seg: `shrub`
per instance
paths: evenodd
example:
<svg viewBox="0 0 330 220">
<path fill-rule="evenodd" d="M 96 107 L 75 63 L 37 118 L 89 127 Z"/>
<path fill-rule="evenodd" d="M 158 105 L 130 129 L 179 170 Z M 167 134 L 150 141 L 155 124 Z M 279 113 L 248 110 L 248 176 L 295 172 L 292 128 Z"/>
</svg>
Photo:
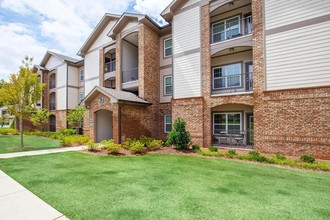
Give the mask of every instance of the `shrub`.
<svg viewBox="0 0 330 220">
<path fill-rule="evenodd" d="M 76 133 L 75 129 L 62 129 L 61 128 L 60 133 L 65 136 L 75 135 Z"/>
<path fill-rule="evenodd" d="M 302 155 L 300 159 L 302 161 L 308 163 L 314 163 L 315 162 L 315 158 L 313 156 L 309 155 Z"/>
<path fill-rule="evenodd" d="M 160 149 L 162 147 L 163 143 L 163 141 L 161 140 L 152 139 L 152 141 L 150 141 L 146 147 L 147 147 L 147 149 L 151 151 Z"/>
<path fill-rule="evenodd" d="M 235 156 L 236 154 L 237 156 L 236 152 L 237 151 L 233 149 L 231 150 L 230 150 L 224 155 L 228 158 L 234 158 Z"/>
<path fill-rule="evenodd" d="M 213 152 L 217 152 L 218 150 L 218 148 L 214 146 L 210 146 L 209 148 L 208 146 L 209 151 Z"/>
<path fill-rule="evenodd" d="M 107 141 L 107 140 L 102 141 L 100 144 L 102 144 L 106 151 L 107 151 L 112 154 L 118 154 L 121 148 L 121 145 L 119 144 L 113 143 L 115 142 L 111 139 Z"/>
<path fill-rule="evenodd" d="M 131 138 L 126 138 L 124 143 L 122 147 L 129 150 L 130 149 L 132 145 L 136 140 Z"/>
<path fill-rule="evenodd" d="M 269 160 L 265 157 L 261 155 L 260 154 L 260 153 L 256 151 L 250 151 L 248 155 L 240 155 L 237 157 L 238 159 L 247 160 L 253 161 L 264 162 L 269 162 Z"/>
<path fill-rule="evenodd" d="M 0 134 L 3 135 L 11 135 L 9 134 L 14 135 L 18 135 L 18 133 L 19 133 L 17 129 L 7 128 L 3 129 L 0 129 Z"/>
<path fill-rule="evenodd" d="M 138 140 L 146 146 L 144 147 L 147 147 L 153 139 L 154 138 L 143 136 L 141 136 Z"/>
<path fill-rule="evenodd" d="M 145 144 L 141 143 L 138 139 L 137 141 L 132 142 L 130 147 L 129 149 L 132 153 L 136 154 L 137 153 L 143 153 L 147 151 L 147 148 L 143 145 Z"/>
<path fill-rule="evenodd" d="M 99 144 L 92 142 L 94 141 L 90 141 L 87 143 L 87 147 L 88 151 L 96 151 L 99 146 Z"/>
<path fill-rule="evenodd" d="M 167 144 L 172 145 L 174 145 L 176 149 L 181 150 L 183 150 L 188 149 L 190 142 L 191 144 L 190 135 L 188 131 L 186 131 L 186 122 L 181 118 L 177 118 L 174 122 L 173 128 L 171 132 L 169 133 L 168 137 Z"/>
<path fill-rule="evenodd" d="M 208 150 L 202 150 L 198 152 L 200 154 L 204 156 L 211 156 L 220 157 L 224 156 L 224 154 L 219 152 L 216 152 Z"/>
<path fill-rule="evenodd" d="M 62 140 L 62 144 L 65 146 L 72 146 L 85 144 L 91 141 L 89 137 L 90 136 L 76 135 L 72 135 L 70 136 L 64 136 Z"/>
<path fill-rule="evenodd" d="M 195 153 L 199 151 L 200 151 L 200 146 L 198 145 L 193 145 L 192 148 Z"/>
</svg>

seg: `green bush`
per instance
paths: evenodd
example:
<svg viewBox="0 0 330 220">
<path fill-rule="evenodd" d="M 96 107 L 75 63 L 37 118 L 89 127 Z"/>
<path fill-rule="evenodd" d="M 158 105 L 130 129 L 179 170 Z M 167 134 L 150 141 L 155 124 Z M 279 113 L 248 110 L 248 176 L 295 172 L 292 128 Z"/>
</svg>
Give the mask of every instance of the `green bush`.
<svg viewBox="0 0 330 220">
<path fill-rule="evenodd" d="M 162 147 L 163 143 L 163 141 L 161 140 L 152 139 L 148 144 L 146 147 L 147 147 L 147 149 L 151 151 L 160 149 Z"/>
<path fill-rule="evenodd" d="M 91 141 L 89 137 L 90 136 L 76 135 L 73 135 L 69 136 L 64 136 L 62 140 L 63 147 L 64 146 L 69 146 L 82 145 L 87 143 Z"/>
<path fill-rule="evenodd" d="M 132 142 L 130 147 L 129 150 L 133 153 L 135 154 L 140 153 L 144 153 L 148 150 L 147 149 L 144 144 L 145 143 L 141 143 L 138 139 L 137 141 Z"/>
<path fill-rule="evenodd" d="M 199 152 L 200 150 L 200 146 L 198 145 L 192 145 L 192 148 L 195 153 Z"/>
<path fill-rule="evenodd" d="M 208 156 L 223 157 L 224 155 L 225 154 L 218 152 L 216 152 L 208 150 L 202 150 L 198 152 L 200 154 L 204 156 Z"/>
<path fill-rule="evenodd" d="M 174 145 L 176 149 L 180 150 L 184 150 L 189 148 L 189 144 L 191 143 L 189 131 L 186 131 L 186 122 L 181 118 L 177 118 L 174 122 L 173 128 L 171 132 L 169 133 L 167 143 L 169 145 Z"/>
<path fill-rule="evenodd" d="M 76 130 L 74 129 L 62 129 L 61 128 L 60 133 L 65 136 L 75 135 L 76 134 Z"/>
<path fill-rule="evenodd" d="M 253 161 L 264 162 L 269 162 L 269 160 L 265 157 L 261 155 L 260 154 L 260 153 L 256 151 L 250 151 L 248 155 L 240 155 L 237 157 L 238 159 L 247 160 Z"/>
<path fill-rule="evenodd" d="M 218 150 L 218 148 L 214 146 L 210 146 L 209 148 L 208 146 L 209 151 L 213 152 L 217 152 Z"/>
<path fill-rule="evenodd" d="M 145 145 L 146 148 L 147 146 L 147 145 L 151 144 L 150 143 L 153 139 L 154 138 L 143 136 L 141 136 L 138 140 Z"/>
<path fill-rule="evenodd" d="M 237 155 L 236 150 L 232 149 L 233 150 L 230 150 L 224 155 L 228 158 L 233 158 Z"/>
<path fill-rule="evenodd" d="M 94 141 L 90 141 L 87 143 L 87 147 L 88 151 L 96 151 L 99 146 L 99 144 L 92 142 Z"/>
<path fill-rule="evenodd" d="M 105 149 L 107 151 L 112 154 L 117 154 L 119 153 L 122 146 L 119 144 L 114 143 L 114 140 L 110 139 L 111 140 L 105 140 L 100 143 Z"/>
<path fill-rule="evenodd" d="M 6 129 L 0 129 L 0 134 L 3 135 L 18 135 L 19 133 L 20 132 L 16 129 L 8 128 L 4 128 Z"/>
<path fill-rule="evenodd" d="M 10 124 L 9 128 L 14 129 L 15 129 L 15 120 L 12 120 Z"/>
<path fill-rule="evenodd" d="M 302 161 L 308 163 L 314 163 L 315 162 L 315 158 L 313 156 L 309 155 L 302 155 L 300 159 Z"/>
<path fill-rule="evenodd" d="M 128 150 L 130 149 L 132 145 L 136 140 L 131 138 L 126 138 L 124 143 L 122 147 Z"/>
</svg>

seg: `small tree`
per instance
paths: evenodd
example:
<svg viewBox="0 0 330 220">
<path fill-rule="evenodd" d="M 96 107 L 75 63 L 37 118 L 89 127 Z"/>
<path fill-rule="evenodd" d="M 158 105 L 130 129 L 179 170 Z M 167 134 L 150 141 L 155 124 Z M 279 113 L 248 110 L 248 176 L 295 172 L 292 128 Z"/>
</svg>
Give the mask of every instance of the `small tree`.
<svg viewBox="0 0 330 220">
<path fill-rule="evenodd" d="M 167 144 L 172 145 L 174 145 L 176 149 L 180 150 L 184 150 L 189 148 L 189 144 L 191 143 L 189 131 L 186 131 L 186 122 L 181 118 L 177 118 L 174 122 L 172 131 L 169 133 L 168 137 Z"/>
<path fill-rule="evenodd" d="M 69 111 L 68 115 L 67 116 L 67 121 L 70 126 L 76 128 L 76 134 L 79 134 L 79 125 L 80 123 L 83 119 L 87 112 L 85 107 L 81 106 L 78 106 L 74 109 Z"/>
<path fill-rule="evenodd" d="M 34 104 L 41 98 L 44 85 L 40 81 L 38 75 L 32 71 L 32 63 L 33 59 L 26 56 L 21 67 L 18 74 L 11 74 L 10 77 L 9 82 L 4 82 L 3 86 L 0 90 L 0 102 L 8 108 L 9 112 L 17 118 L 19 122 L 20 129 L 21 143 L 21 147 L 23 147 L 23 119 L 27 119 L 30 115 L 35 109 Z"/>
<path fill-rule="evenodd" d="M 30 119 L 33 125 L 37 127 L 40 127 L 43 131 L 45 130 L 45 126 L 48 124 L 49 120 L 49 118 L 51 114 L 47 109 L 43 109 L 39 110 L 34 114 L 31 115 Z"/>
</svg>

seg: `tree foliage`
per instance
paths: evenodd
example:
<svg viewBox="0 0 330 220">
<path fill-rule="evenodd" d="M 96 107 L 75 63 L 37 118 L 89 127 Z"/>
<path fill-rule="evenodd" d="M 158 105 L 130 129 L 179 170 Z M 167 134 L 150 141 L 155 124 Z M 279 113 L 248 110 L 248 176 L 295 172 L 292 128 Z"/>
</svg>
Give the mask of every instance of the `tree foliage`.
<svg viewBox="0 0 330 220">
<path fill-rule="evenodd" d="M 83 106 L 78 106 L 74 109 L 70 110 L 68 114 L 67 115 L 67 121 L 70 126 L 76 128 L 76 132 L 78 135 L 79 131 L 79 125 L 80 123 L 83 119 L 87 112 L 85 107 Z"/>
<path fill-rule="evenodd" d="M 41 130 L 45 130 L 45 128 L 49 121 L 49 118 L 51 114 L 48 110 L 49 109 L 43 109 L 39 110 L 35 113 L 31 115 L 30 119 L 33 125 L 37 127 L 41 128 Z"/>
<path fill-rule="evenodd" d="M 26 56 L 22 62 L 18 74 L 11 74 L 9 78 L 9 82 L 4 82 L 3 86 L 0 90 L 0 101 L 8 108 L 9 112 L 13 115 L 19 120 L 21 139 L 21 147 L 23 147 L 23 119 L 27 119 L 35 109 L 35 103 L 41 99 L 42 92 L 44 85 L 40 81 L 38 75 L 32 71 L 32 64 L 33 58 Z"/>
<path fill-rule="evenodd" d="M 177 118 L 174 122 L 172 131 L 169 133 L 168 137 L 167 144 L 172 145 L 173 145 L 177 148 L 175 149 L 183 150 L 188 149 L 191 142 L 190 135 L 188 131 L 186 131 L 186 122 L 181 118 Z"/>
</svg>

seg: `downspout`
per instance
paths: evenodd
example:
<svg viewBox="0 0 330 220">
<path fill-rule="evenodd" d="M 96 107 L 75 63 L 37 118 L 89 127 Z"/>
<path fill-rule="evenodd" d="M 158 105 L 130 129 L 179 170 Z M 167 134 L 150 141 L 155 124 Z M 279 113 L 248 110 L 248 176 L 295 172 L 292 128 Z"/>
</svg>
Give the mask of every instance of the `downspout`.
<svg viewBox="0 0 330 220">
<path fill-rule="evenodd" d="M 68 82 L 69 84 L 68 79 L 68 68 L 69 68 L 68 64 L 66 64 L 67 68 L 66 69 L 66 116 L 67 118 L 68 108 Z M 66 128 L 68 128 L 67 119 L 66 121 Z"/>
</svg>

